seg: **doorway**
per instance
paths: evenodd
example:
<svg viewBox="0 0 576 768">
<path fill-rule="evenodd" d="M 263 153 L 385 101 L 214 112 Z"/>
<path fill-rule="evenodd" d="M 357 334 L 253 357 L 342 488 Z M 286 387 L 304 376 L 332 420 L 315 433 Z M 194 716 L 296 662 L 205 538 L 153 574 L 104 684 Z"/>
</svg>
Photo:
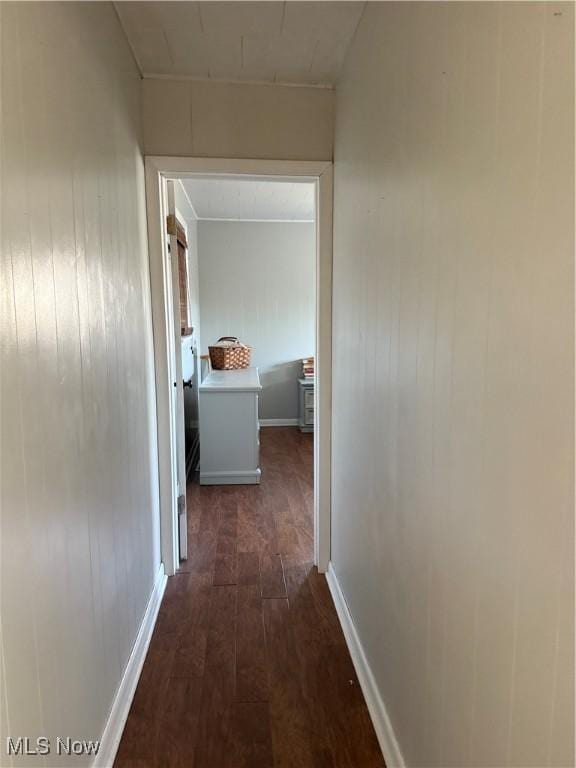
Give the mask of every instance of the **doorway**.
<svg viewBox="0 0 576 768">
<path fill-rule="evenodd" d="M 271 161 L 146 157 L 146 176 L 150 261 L 150 274 L 154 329 L 158 459 L 160 494 L 161 556 L 167 575 L 175 574 L 185 547 L 181 549 L 182 532 L 182 507 L 180 503 L 182 495 L 182 460 L 178 451 L 178 439 L 182 440 L 178 409 L 183 400 L 182 366 L 177 353 L 180 328 L 176 328 L 180 302 L 177 260 L 169 257 L 178 250 L 178 232 L 166 237 L 164 224 L 175 207 L 174 200 L 170 198 L 169 182 L 177 180 L 213 179 L 228 180 L 248 179 L 287 182 L 306 182 L 313 185 L 316 216 L 315 378 L 314 395 L 315 430 L 314 453 L 314 560 L 320 572 L 326 571 L 330 557 L 330 471 L 331 315 L 332 229 L 332 164 L 324 162 Z"/>
</svg>

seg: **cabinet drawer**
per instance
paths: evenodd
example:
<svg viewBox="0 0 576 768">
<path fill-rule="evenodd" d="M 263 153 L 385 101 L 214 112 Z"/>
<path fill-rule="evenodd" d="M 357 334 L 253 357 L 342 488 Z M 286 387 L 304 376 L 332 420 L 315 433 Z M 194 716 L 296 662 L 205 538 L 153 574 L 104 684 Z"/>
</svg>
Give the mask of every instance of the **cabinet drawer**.
<svg viewBox="0 0 576 768">
<path fill-rule="evenodd" d="M 306 389 L 304 392 L 304 404 L 305 408 L 314 408 L 314 390 Z"/>
<path fill-rule="evenodd" d="M 304 419 L 304 423 L 307 425 L 313 425 L 314 423 L 314 409 L 312 408 L 306 408 L 305 410 Z"/>
</svg>

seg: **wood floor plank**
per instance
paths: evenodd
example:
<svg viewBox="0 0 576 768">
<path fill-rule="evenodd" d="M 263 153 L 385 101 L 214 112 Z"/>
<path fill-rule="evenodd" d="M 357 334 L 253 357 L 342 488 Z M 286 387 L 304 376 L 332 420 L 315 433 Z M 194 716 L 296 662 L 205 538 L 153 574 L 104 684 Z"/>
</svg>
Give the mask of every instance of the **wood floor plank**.
<svg viewBox="0 0 576 768">
<path fill-rule="evenodd" d="M 294 522 L 290 508 L 290 504 L 287 492 L 283 480 L 270 482 L 268 507 L 271 509 L 274 517 L 277 536 L 277 540 L 279 552 L 283 555 L 297 556 L 300 561 L 302 557 L 300 542 L 294 526 Z M 310 547 L 310 551 L 306 553 L 306 559 L 309 560 L 313 559 L 313 541 Z"/>
<path fill-rule="evenodd" d="M 220 665 L 233 670 L 235 653 L 235 624 L 237 589 L 233 586 L 221 586 L 212 588 L 212 597 L 206 659 L 206 667 Z"/>
<path fill-rule="evenodd" d="M 258 584 L 238 586 L 236 633 L 236 702 L 267 702 L 269 697 L 265 639 L 262 610 L 262 600 Z"/>
<path fill-rule="evenodd" d="M 228 498 L 223 505 L 220 516 L 220 523 L 218 529 L 214 569 L 214 585 L 235 585 L 237 581 L 237 539 L 238 517 L 238 505 L 233 499 Z"/>
<path fill-rule="evenodd" d="M 328 765 L 341 766 L 339 759 L 340 755 L 339 744 L 332 738 L 326 722 L 326 692 L 319 671 L 320 661 L 330 640 L 325 634 L 322 625 L 319 621 L 308 580 L 309 569 L 305 566 L 296 565 L 285 569 L 285 577 L 289 602 L 289 617 L 293 634 L 297 668 L 300 678 L 303 697 L 308 704 L 312 728 L 312 747 L 317 760 L 320 755 Z"/>
<path fill-rule="evenodd" d="M 256 505 L 256 520 L 261 532 L 262 542 L 262 552 L 268 554 L 280 554 L 280 546 L 278 537 L 278 533 L 275 516 L 270 512 L 270 508 L 264 506 L 263 500 Z"/>
<path fill-rule="evenodd" d="M 257 519 L 257 515 L 254 503 L 250 503 L 247 498 L 242 498 L 239 504 L 238 513 L 238 538 L 237 545 L 239 554 L 246 552 L 262 551 L 264 549 L 262 532 L 258 529 Z"/>
<path fill-rule="evenodd" d="M 153 635 L 140 677 L 118 751 L 118 764 L 126 764 L 129 759 L 148 759 L 150 766 L 155 764 L 158 744 L 160 737 L 160 722 L 163 702 L 168 694 L 170 672 L 173 662 L 177 638 L 176 634 L 159 633 L 155 631 Z"/>
<path fill-rule="evenodd" d="M 202 690 L 199 722 L 195 748 L 193 765 L 199 768 L 210 768 L 218 766 L 228 768 L 230 760 L 231 739 L 234 710 L 233 694 L 234 690 L 234 673 L 223 666 L 213 665 L 206 668 Z"/>
<path fill-rule="evenodd" d="M 297 656 L 289 618 L 288 599 L 263 599 L 263 611 L 270 683 L 270 713 L 274 763 L 279 768 L 316 768 L 313 746 L 313 738 L 311 718 L 300 685 L 300 677 L 297 670 Z"/>
<path fill-rule="evenodd" d="M 308 581 L 315 605 L 318 618 L 324 629 L 325 634 L 330 638 L 333 643 L 339 643 L 344 646 L 346 643 L 332 599 L 326 578 L 323 574 L 319 574 L 317 568 L 310 563 L 307 567 L 308 571 Z"/>
<path fill-rule="evenodd" d="M 253 551 L 273 553 L 277 554 L 279 551 L 274 517 L 270 510 L 271 501 L 267 494 L 266 483 L 259 486 L 244 486 L 238 488 L 238 552 L 249 552 Z"/>
<path fill-rule="evenodd" d="M 238 586 L 252 586 L 256 585 L 260 590 L 260 556 L 258 551 L 254 552 L 238 552 Z"/>
<path fill-rule="evenodd" d="M 261 592 L 262 598 L 283 598 L 287 597 L 281 556 L 277 554 L 262 553 L 260 560 Z"/>
<path fill-rule="evenodd" d="M 172 678 L 193 678 L 201 683 L 204 667 L 211 611 L 212 589 L 212 578 L 210 574 L 192 574 L 189 578 L 189 586 L 182 609 L 185 614 L 185 619 L 181 627 L 171 672 Z"/>
<path fill-rule="evenodd" d="M 322 687 L 323 695 L 320 710 L 327 741 L 331 744 L 335 762 L 335 768 L 355 768 L 360 765 L 370 768 L 385 768 L 385 764 L 363 696 L 347 648 L 338 644 L 326 646 L 322 654 L 317 661 L 316 668 L 312 674 Z"/>
<path fill-rule="evenodd" d="M 310 515 L 294 469 L 290 468 L 287 472 L 285 483 L 285 488 L 288 504 L 288 516 L 291 538 L 290 555 L 301 564 L 308 561 L 314 546 L 314 532 L 313 515 Z"/>
<path fill-rule="evenodd" d="M 180 562 L 179 572 L 197 573 L 195 574 L 208 573 L 213 574 L 215 565 L 217 534 L 211 530 L 205 530 L 188 538 L 188 559 Z"/>
<path fill-rule="evenodd" d="M 118 751 L 114 764 L 114 768 L 150 768 L 151 764 L 148 758 L 131 756 L 120 750 Z"/>
<path fill-rule="evenodd" d="M 291 622 L 298 646 L 298 650 L 302 657 L 317 656 L 321 653 L 324 645 L 329 639 L 325 635 L 316 610 L 308 580 L 308 570 L 306 566 L 298 565 L 285 569 L 285 579 L 289 601 Z"/>
<path fill-rule="evenodd" d="M 274 762 L 270 724 L 269 705 L 265 703 L 235 703 L 232 728 L 231 751 L 230 763 L 233 768 L 274 768 Z"/>
<path fill-rule="evenodd" d="M 212 766 L 226 766 L 229 758 L 229 747 L 234 705 L 235 681 L 235 629 L 237 588 L 233 586 L 213 586 L 210 621 L 206 652 L 197 740 L 194 756 L 195 765 L 205 768 Z"/>
<path fill-rule="evenodd" d="M 159 724 L 159 735 L 156 752 L 156 765 L 160 768 L 194 768 L 194 752 L 199 721 L 201 698 L 201 678 L 187 677 L 189 678 L 170 678 L 167 693 L 164 699 Z"/>
<path fill-rule="evenodd" d="M 171 634 L 179 631 L 185 619 L 182 609 L 183 597 L 187 593 L 189 575 L 186 573 L 179 573 L 168 578 L 162 602 L 158 614 L 155 627 L 155 634 Z"/>
</svg>

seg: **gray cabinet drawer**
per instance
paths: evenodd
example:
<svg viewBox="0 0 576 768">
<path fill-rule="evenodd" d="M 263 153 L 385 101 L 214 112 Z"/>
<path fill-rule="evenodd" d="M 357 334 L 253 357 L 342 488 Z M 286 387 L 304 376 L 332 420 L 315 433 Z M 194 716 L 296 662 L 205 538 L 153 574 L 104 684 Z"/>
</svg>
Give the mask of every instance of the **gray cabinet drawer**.
<svg viewBox="0 0 576 768">
<path fill-rule="evenodd" d="M 314 380 L 299 379 L 299 393 L 298 397 L 299 407 L 299 424 L 301 432 L 313 432 L 315 420 L 314 413 L 315 400 L 314 395 Z"/>
</svg>

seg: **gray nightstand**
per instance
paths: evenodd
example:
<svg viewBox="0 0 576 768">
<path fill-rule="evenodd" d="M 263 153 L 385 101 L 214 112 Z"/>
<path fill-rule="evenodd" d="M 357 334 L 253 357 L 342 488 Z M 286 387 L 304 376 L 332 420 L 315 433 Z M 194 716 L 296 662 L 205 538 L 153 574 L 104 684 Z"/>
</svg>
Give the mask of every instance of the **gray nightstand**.
<svg viewBox="0 0 576 768">
<path fill-rule="evenodd" d="M 314 432 L 314 379 L 301 378 L 299 381 L 299 427 L 302 432 Z"/>
</svg>

